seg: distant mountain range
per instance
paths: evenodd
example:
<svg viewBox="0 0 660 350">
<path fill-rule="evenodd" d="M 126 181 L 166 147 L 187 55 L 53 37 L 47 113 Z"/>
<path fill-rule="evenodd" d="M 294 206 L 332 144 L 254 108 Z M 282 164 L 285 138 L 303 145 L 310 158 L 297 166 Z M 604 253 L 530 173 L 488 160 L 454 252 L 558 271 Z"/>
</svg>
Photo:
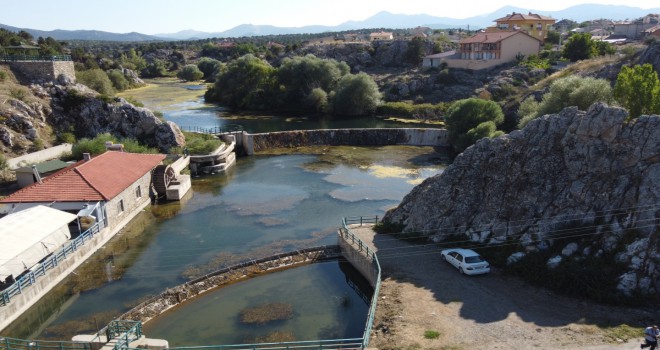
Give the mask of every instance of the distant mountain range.
<svg viewBox="0 0 660 350">
<path fill-rule="evenodd" d="M 124 34 L 92 30 L 63 30 L 45 31 L 33 29 L 12 27 L 0 23 L 0 27 L 15 32 L 23 30 L 31 34 L 35 37 L 52 37 L 59 40 L 136 41 L 191 40 L 197 39 L 290 34 L 316 33 L 346 31 L 369 28 L 413 28 L 419 26 L 426 26 L 434 29 L 463 28 L 478 29 L 493 25 L 495 20 L 513 12 L 525 13 L 530 12 L 552 17 L 558 20 L 569 19 L 579 22 L 597 19 L 609 19 L 616 20 L 635 19 L 651 13 L 660 13 L 660 7 L 651 9 L 642 9 L 637 7 L 593 4 L 583 4 L 574 6 L 558 11 L 544 11 L 507 6 L 486 15 L 477 16 L 461 19 L 446 17 L 438 17 L 422 14 L 415 15 L 395 14 L 383 11 L 362 21 L 348 21 L 336 26 L 323 26 L 317 25 L 298 27 L 278 27 L 270 25 L 263 25 L 243 24 L 222 32 L 205 32 L 193 30 L 186 30 L 175 33 L 168 33 L 153 35 L 149 35 L 133 32 Z"/>
</svg>

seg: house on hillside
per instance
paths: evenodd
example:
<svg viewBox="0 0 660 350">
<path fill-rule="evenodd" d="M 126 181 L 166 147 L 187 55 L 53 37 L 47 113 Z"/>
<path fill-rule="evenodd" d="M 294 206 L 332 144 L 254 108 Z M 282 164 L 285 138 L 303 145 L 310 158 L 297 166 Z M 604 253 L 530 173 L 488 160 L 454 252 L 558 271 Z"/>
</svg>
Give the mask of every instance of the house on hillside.
<svg viewBox="0 0 660 350">
<path fill-rule="evenodd" d="M 54 252 L 71 239 L 72 235 L 69 225 L 77 226 L 76 215 L 41 205 L 38 205 L 6 216 L 0 219 L 0 258 L 0 286 L 11 284 L 21 275 L 50 254 Z"/>
<path fill-rule="evenodd" d="M 452 55 L 441 55 L 437 56 L 433 55 L 424 57 L 423 62 L 424 67 L 436 67 L 445 64 L 451 68 L 458 68 L 474 70 L 478 70 L 490 68 L 506 63 L 514 61 L 517 57 L 530 55 L 540 53 L 541 42 L 538 38 L 533 37 L 522 31 L 502 31 L 500 32 L 480 32 L 471 37 L 464 39 L 459 42 L 459 49 Z"/>
<path fill-rule="evenodd" d="M 642 37 L 653 36 L 657 38 L 660 39 L 660 25 L 656 25 L 656 26 L 650 28 L 643 31 L 642 35 L 644 36 Z"/>
<path fill-rule="evenodd" d="M 496 24 L 495 26 L 486 28 L 486 32 L 511 31 L 524 31 L 529 35 L 541 41 L 545 40 L 551 27 L 556 22 L 553 18 L 537 14 L 533 14 L 530 12 L 527 14 L 513 12 L 501 18 L 495 20 Z"/>
<path fill-rule="evenodd" d="M 0 214 L 10 214 L 41 205 L 79 215 L 113 228 L 150 203 L 151 189 L 155 184 L 152 180 L 152 173 L 166 157 L 161 154 L 139 154 L 123 152 L 109 151 L 92 158 L 88 155 L 82 160 L 10 195 L 0 201 Z"/>
<path fill-rule="evenodd" d="M 393 33 L 391 32 L 387 32 L 382 31 L 378 32 L 375 32 L 370 34 L 370 40 L 373 41 L 388 41 L 393 40 Z"/>
</svg>

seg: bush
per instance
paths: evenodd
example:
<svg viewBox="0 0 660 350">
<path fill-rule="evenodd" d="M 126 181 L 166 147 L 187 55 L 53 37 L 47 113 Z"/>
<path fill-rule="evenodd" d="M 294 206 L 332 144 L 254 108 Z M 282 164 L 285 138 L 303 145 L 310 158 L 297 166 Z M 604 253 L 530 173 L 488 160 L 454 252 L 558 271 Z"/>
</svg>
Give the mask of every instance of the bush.
<svg viewBox="0 0 660 350">
<path fill-rule="evenodd" d="M 430 330 L 426 330 L 424 334 L 424 338 L 429 339 L 435 339 L 439 338 L 440 334 L 438 331 Z"/>
<path fill-rule="evenodd" d="M 102 69 L 97 68 L 79 72 L 76 72 L 76 78 L 79 83 L 83 84 L 100 93 L 106 95 L 114 95 L 115 91 L 112 82 L 106 73 Z"/>
<path fill-rule="evenodd" d="M 28 95 L 28 93 L 26 89 L 19 87 L 15 88 L 11 88 L 9 92 L 9 94 L 12 98 L 25 102 L 26 99 Z"/>
<path fill-rule="evenodd" d="M 8 75 L 5 71 L 0 71 L 0 81 L 5 81 L 3 80 L 7 79 Z"/>
<path fill-rule="evenodd" d="M 82 159 L 84 153 L 89 153 L 92 155 L 98 155 L 103 153 L 106 151 L 105 142 L 109 141 L 115 143 L 122 143 L 126 152 L 137 153 L 150 153 L 154 154 L 159 152 L 157 149 L 148 147 L 140 144 L 138 141 L 128 138 L 117 138 L 108 133 L 107 133 L 97 135 L 94 139 L 85 138 L 81 139 L 72 146 L 72 158 L 77 160 Z"/>
<path fill-rule="evenodd" d="M 184 67 L 177 75 L 178 78 L 187 81 L 197 81 L 201 79 L 204 77 L 204 73 L 196 66 L 198 65 L 190 64 Z"/>
<path fill-rule="evenodd" d="M 61 133 L 58 138 L 60 142 L 60 143 L 64 143 L 75 144 L 76 142 L 76 138 L 74 134 L 70 132 L 63 132 L 65 133 Z"/>
<path fill-rule="evenodd" d="M 644 114 L 660 114 L 660 80 L 652 65 L 647 63 L 643 65 L 636 65 L 633 67 L 623 66 L 618 76 L 614 90 L 614 95 L 620 104 L 629 110 L 630 118 L 636 118 Z"/>
<path fill-rule="evenodd" d="M 576 106 L 581 110 L 587 110 L 593 103 L 600 102 L 610 103 L 612 100 L 612 89 L 608 81 L 589 77 L 585 78 L 578 76 L 570 76 L 556 80 L 551 86 L 549 90 L 542 98 L 541 102 L 537 103 L 529 98 L 522 103 L 518 111 L 520 117 L 519 128 L 523 127 L 530 121 L 540 116 L 556 113 L 569 106 Z"/>
<path fill-rule="evenodd" d="M 112 85 L 116 91 L 123 91 L 129 88 L 130 88 L 130 83 L 126 78 L 123 73 L 119 70 L 111 70 L 107 72 L 108 77 L 111 81 Z"/>
<path fill-rule="evenodd" d="M 189 154 L 196 154 L 200 155 L 204 154 L 208 154 L 214 151 L 224 143 L 213 135 L 197 133 L 183 132 L 186 139 L 186 146 Z"/>
<path fill-rule="evenodd" d="M 449 108 L 445 120 L 448 131 L 449 140 L 455 151 L 461 152 L 482 137 L 498 137 L 503 132 L 497 132 L 495 127 L 504 121 L 504 115 L 501 108 L 497 103 L 476 98 L 471 98 L 457 101 Z"/>
<path fill-rule="evenodd" d="M 65 111 L 68 112 L 78 107 L 84 103 L 86 99 L 86 97 L 80 94 L 78 90 L 73 89 L 69 89 L 63 99 L 62 105 Z"/>
</svg>

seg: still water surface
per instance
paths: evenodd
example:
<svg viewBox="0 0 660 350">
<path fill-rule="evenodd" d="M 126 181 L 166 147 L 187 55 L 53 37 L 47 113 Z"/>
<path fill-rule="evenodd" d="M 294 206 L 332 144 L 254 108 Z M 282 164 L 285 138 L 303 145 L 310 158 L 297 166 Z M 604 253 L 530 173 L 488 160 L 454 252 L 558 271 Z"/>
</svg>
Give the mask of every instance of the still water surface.
<svg viewBox="0 0 660 350">
<path fill-rule="evenodd" d="M 417 184 L 426 178 L 442 171 L 447 159 L 430 148 L 390 146 L 386 147 L 322 147 L 302 149 L 303 154 L 242 157 L 226 175 L 194 178 L 192 192 L 182 202 L 157 204 L 142 213 L 96 255 L 63 282 L 56 289 L 1 334 L 21 338 L 68 339 L 77 333 L 91 333 L 146 298 L 194 277 L 248 258 L 256 258 L 304 247 L 336 243 L 335 232 L 343 216 L 382 215 L 386 209 L 395 205 Z M 225 344 L 258 340 L 308 340 L 322 338 L 361 337 L 368 308 L 359 292 L 349 287 L 348 281 L 359 281 L 352 267 L 334 261 L 259 277 L 217 291 L 169 312 L 163 317 L 146 324 L 147 336 L 168 338 L 171 345 Z M 237 321 L 241 310 L 272 302 L 292 304 L 295 317 L 262 326 L 244 325 Z M 371 293 L 366 286 L 360 293 Z"/>
</svg>

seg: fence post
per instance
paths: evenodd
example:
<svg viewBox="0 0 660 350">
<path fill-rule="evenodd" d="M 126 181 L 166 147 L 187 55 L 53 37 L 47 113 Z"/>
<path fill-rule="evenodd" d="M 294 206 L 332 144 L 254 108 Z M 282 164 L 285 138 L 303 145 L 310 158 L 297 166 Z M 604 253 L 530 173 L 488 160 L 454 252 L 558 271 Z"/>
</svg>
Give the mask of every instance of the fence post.
<svg viewBox="0 0 660 350">
<path fill-rule="evenodd" d="M 3 291 L 5 292 L 2 292 L 2 304 L 4 305 L 8 304 L 10 299 L 9 294 L 7 291 Z M 7 349 L 9 349 L 8 346 Z"/>
</svg>

